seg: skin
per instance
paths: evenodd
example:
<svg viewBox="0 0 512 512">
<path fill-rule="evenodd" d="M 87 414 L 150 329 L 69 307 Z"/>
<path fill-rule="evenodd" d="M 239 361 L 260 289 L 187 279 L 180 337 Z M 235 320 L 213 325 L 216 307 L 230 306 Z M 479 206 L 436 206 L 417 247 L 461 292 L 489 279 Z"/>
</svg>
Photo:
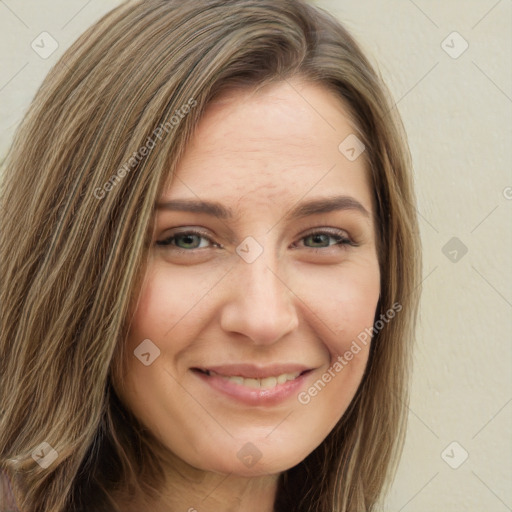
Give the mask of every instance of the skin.
<svg viewBox="0 0 512 512">
<path fill-rule="evenodd" d="M 231 91 L 209 105 L 169 187 L 162 191 L 159 202 L 177 199 L 214 200 L 233 210 L 234 219 L 221 219 L 202 213 L 157 209 L 153 243 L 127 343 L 126 375 L 117 390 L 122 401 L 165 447 L 167 490 L 151 509 L 199 512 L 272 512 L 279 474 L 300 462 L 321 443 L 343 415 L 355 393 L 365 370 L 369 346 L 364 347 L 307 405 L 299 402 L 296 394 L 272 407 L 241 404 L 211 388 L 190 368 L 247 362 L 262 366 L 274 363 L 300 363 L 312 368 L 300 390 L 307 390 L 348 350 L 359 333 L 372 326 L 380 291 L 371 187 L 364 155 L 351 162 L 337 149 L 342 140 L 356 131 L 342 102 L 324 87 L 295 79 L 267 86 L 259 91 Z M 285 215 L 300 202 L 335 195 L 352 196 L 370 215 L 351 208 L 286 221 Z M 152 364 L 145 366 L 132 353 L 144 339 L 149 339 L 162 351 Z M 237 254 L 236 248 L 248 237 L 253 237 L 264 250 L 251 264 Z M 236 454 L 250 441 L 262 456 L 251 468 L 243 464 Z M 307 235 L 325 228 L 338 229 L 356 245 L 336 245 L 337 237 Z M 210 240 L 196 236 L 169 238 L 180 228 L 200 228 Z M 166 239 L 171 245 L 158 245 Z"/>
</svg>

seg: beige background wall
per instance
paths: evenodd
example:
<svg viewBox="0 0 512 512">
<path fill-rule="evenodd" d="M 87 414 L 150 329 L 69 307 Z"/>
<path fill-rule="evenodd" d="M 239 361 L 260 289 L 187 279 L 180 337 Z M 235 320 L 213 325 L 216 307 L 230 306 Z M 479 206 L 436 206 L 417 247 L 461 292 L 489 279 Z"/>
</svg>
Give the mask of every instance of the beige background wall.
<svg viewBox="0 0 512 512">
<path fill-rule="evenodd" d="M 347 25 L 376 62 L 391 89 L 408 131 L 414 162 L 424 254 L 424 288 L 407 441 L 399 472 L 389 497 L 383 505 L 385 511 L 422 512 L 504 512 L 512 510 L 512 382 L 512 264 L 512 4 L 511 0 L 318 0 L 314 3 L 334 13 Z M 103 13 L 118 4 L 119 0 L 1 0 L 0 5 L 0 158 L 4 157 L 14 131 L 44 75 L 75 38 Z M 56 52 L 44 59 L 30 47 L 35 39 L 40 53 L 51 50 L 52 39 L 35 38 L 47 31 L 59 43 Z"/>
</svg>

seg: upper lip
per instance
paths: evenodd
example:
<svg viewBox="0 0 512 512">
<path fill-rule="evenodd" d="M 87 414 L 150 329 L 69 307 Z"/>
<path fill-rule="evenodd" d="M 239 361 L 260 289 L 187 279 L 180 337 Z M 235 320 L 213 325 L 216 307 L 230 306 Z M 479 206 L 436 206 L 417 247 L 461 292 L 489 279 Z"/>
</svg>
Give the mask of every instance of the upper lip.
<svg viewBox="0 0 512 512">
<path fill-rule="evenodd" d="M 268 377 L 277 376 L 289 373 L 304 373 L 304 372 L 312 369 L 311 367 L 299 364 L 274 364 L 266 366 L 259 366 L 251 364 L 231 364 L 227 365 L 220 365 L 192 368 L 204 371 L 202 372 L 211 371 L 226 376 L 238 376 L 246 378 L 262 379 Z"/>
</svg>

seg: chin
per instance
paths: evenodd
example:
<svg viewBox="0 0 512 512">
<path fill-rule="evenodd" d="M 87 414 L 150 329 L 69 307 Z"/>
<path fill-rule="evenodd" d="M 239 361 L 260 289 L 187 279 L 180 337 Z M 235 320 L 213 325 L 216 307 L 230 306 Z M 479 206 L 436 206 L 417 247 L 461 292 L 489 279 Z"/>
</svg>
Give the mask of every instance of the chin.
<svg viewBox="0 0 512 512">
<path fill-rule="evenodd" d="M 236 441 L 233 450 L 229 447 L 221 448 L 217 444 L 218 452 L 212 453 L 212 457 L 208 462 L 203 458 L 200 469 L 217 473 L 238 475 L 244 477 L 255 477 L 282 473 L 298 464 L 307 457 L 312 450 L 308 447 L 289 446 L 283 447 L 279 442 L 269 443 L 268 439 L 264 439 L 244 442 Z M 219 456 L 219 451 L 224 451 L 223 459 L 215 458 Z M 234 456 L 225 456 L 228 452 L 233 452 Z"/>
</svg>

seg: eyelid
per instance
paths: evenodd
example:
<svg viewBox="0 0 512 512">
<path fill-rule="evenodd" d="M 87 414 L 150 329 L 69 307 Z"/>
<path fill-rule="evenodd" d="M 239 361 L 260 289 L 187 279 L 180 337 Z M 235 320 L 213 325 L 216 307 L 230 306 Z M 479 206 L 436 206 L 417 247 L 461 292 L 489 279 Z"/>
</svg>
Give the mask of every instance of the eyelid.
<svg viewBox="0 0 512 512">
<path fill-rule="evenodd" d="M 301 238 L 308 236 L 312 234 L 327 234 L 339 236 L 342 236 L 348 239 L 352 240 L 350 234 L 345 230 L 340 228 L 328 227 L 323 227 L 314 227 L 309 229 L 305 232 L 300 235 Z"/>
<path fill-rule="evenodd" d="M 182 234 L 194 234 L 203 236 L 206 238 L 210 238 L 210 236 L 208 232 L 199 228 L 189 227 L 186 226 L 182 227 L 172 228 L 168 231 L 171 231 L 171 234 L 166 238 L 170 238 L 172 236 L 176 236 Z"/>
</svg>

